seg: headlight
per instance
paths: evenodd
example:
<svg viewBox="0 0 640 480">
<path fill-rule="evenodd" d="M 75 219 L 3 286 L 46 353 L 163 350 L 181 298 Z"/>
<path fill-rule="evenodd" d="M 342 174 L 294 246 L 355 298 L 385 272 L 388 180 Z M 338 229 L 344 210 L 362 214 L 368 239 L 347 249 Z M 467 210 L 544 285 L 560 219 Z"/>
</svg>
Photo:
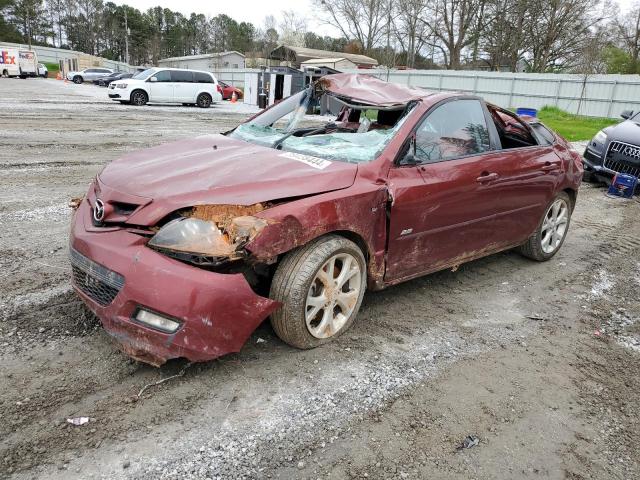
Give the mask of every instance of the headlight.
<svg viewBox="0 0 640 480">
<path fill-rule="evenodd" d="M 149 242 L 148 245 L 159 249 L 218 257 L 233 257 L 241 246 L 256 236 L 267 224 L 266 220 L 251 216 L 239 216 L 227 222 L 215 222 L 192 217 L 183 217 L 172 221 L 163 226 Z"/>
<path fill-rule="evenodd" d="M 149 241 L 149 245 L 155 247 L 163 249 L 194 253 L 225 256 L 229 254 L 229 244 L 224 238 L 223 234 L 215 223 L 193 218 L 180 218 L 170 222 L 160 229 L 153 238 Z"/>
<path fill-rule="evenodd" d="M 128 87 L 128 84 L 124 83 L 120 83 L 122 84 L 116 84 L 117 88 L 124 89 Z"/>
<path fill-rule="evenodd" d="M 607 134 L 602 130 L 601 130 L 594 136 L 593 141 L 600 144 L 604 144 L 606 142 L 607 138 Z"/>
</svg>

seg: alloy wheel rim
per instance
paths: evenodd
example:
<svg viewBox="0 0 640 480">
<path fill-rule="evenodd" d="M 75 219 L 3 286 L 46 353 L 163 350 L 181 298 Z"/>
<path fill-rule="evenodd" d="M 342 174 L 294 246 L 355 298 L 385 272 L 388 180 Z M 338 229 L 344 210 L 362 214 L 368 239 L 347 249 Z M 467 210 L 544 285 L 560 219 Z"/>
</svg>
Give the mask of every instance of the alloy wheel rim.
<svg viewBox="0 0 640 480">
<path fill-rule="evenodd" d="M 564 199 L 556 199 L 554 203 L 550 206 L 545 215 L 541 230 L 541 246 L 544 253 L 548 254 L 552 253 L 558 249 L 566 233 L 569 219 L 569 209 L 567 203 Z"/>
<path fill-rule="evenodd" d="M 311 284 L 307 295 L 304 312 L 306 325 L 309 332 L 313 337 L 321 339 L 332 337 L 343 328 L 355 310 L 360 294 L 362 286 L 362 274 L 360 264 L 355 257 L 347 253 L 339 253 L 329 258 L 317 272 Z"/>
<path fill-rule="evenodd" d="M 134 101 L 136 105 L 142 105 L 143 101 L 143 95 L 140 93 L 136 93 L 134 97 Z"/>
<path fill-rule="evenodd" d="M 209 104 L 209 99 L 205 96 L 203 97 L 201 97 L 200 104 L 203 107 L 207 107 Z"/>
</svg>

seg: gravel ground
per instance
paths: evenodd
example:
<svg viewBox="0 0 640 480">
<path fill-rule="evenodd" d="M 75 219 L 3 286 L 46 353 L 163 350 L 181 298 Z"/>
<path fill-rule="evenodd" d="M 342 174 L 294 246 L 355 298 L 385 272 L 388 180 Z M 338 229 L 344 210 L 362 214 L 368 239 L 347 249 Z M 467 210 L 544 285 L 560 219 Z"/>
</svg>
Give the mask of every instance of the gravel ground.
<svg viewBox="0 0 640 480">
<path fill-rule="evenodd" d="M 70 290 L 67 256 L 68 199 L 84 194 L 88 181 L 108 162 L 128 151 L 204 133 L 225 131 L 251 114 L 252 107 L 227 103 L 208 110 L 167 106 L 131 107 L 108 102 L 104 88 L 53 81 L 0 79 L 4 95 L 0 99 L 0 268 L 0 409 L 0 478 L 194 478 L 481 478 L 640 478 L 640 448 L 637 443 L 640 336 L 638 288 L 640 284 L 639 204 L 606 198 L 601 187 L 585 185 L 581 190 L 569 236 L 561 252 L 545 265 L 531 262 L 509 251 L 365 296 L 361 313 L 351 332 L 329 345 L 310 351 L 292 350 L 277 339 L 267 324 L 260 326 L 240 353 L 190 367 L 183 361 L 172 361 L 158 370 L 125 358 Z M 66 418 L 89 417 L 87 424 L 74 427 Z M 469 435 L 479 442 L 470 448 L 457 448 Z M 163 384 L 142 388 L 175 375 Z"/>
</svg>

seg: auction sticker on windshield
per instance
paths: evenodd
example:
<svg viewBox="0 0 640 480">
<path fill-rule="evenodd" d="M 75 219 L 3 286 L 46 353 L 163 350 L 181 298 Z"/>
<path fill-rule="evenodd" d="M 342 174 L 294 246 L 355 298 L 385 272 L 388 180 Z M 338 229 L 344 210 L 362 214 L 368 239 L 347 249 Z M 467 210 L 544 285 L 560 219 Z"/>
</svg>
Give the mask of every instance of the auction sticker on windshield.
<svg viewBox="0 0 640 480">
<path fill-rule="evenodd" d="M 291 159 L 302 162 L 317 169 L 322 170 L 331 165 L 331 161 L 307 155 L 290 152 L 285 152 L 279 155 Z"/>
</svg>

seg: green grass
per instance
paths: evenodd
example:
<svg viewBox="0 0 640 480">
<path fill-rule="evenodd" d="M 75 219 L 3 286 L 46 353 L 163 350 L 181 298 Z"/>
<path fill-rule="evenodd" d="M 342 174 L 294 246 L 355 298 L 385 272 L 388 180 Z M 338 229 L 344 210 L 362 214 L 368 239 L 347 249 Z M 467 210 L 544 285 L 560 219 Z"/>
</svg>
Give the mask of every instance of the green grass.
<svg viewBox="0 0 640 480">
<path fill-rule="evenodd" d="M 555 131 L 567 140 L 572 141 L 589 140 L 600 130 L 605 127 L 619 123 L 620 120 L 605 118 L 578 116 L 564 111 L 556 107 L 545 106 L 538 113 L 538 118 L 546 125 Z"/>
<path fill-rule="evenodd" d="M 58 63 L 50 62 L 40 62 L 42 63 L 46 66 L 50 74 L 52 73 L 50 72 L 56 72 L 56 74 L 59 70 L 59 65 Z"/>
</svg>

